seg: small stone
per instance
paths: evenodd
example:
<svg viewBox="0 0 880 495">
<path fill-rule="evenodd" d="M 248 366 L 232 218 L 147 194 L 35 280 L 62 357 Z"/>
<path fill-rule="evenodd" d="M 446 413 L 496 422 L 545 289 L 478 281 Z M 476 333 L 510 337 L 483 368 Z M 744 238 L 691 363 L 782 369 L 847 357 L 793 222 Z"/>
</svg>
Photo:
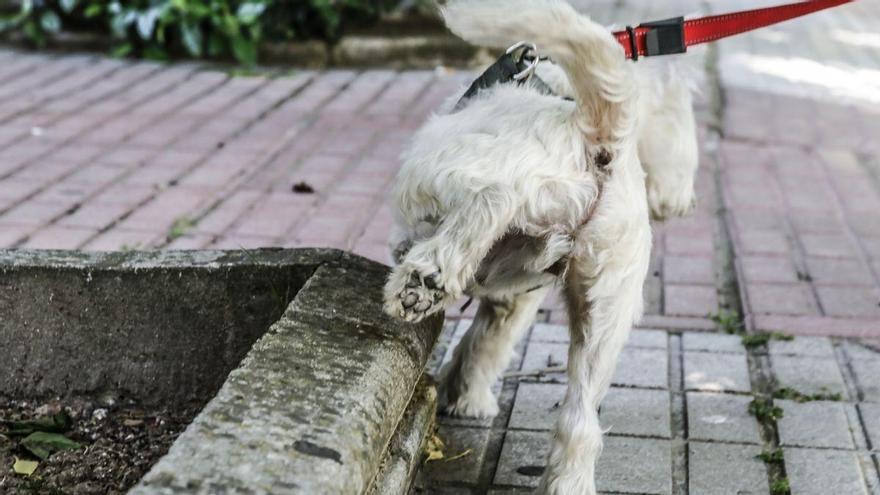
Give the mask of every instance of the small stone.
<svg viewBox="0 0 880 495">
<path fill-rule="evenodd" d="M 101 408 L 99 408 L 94 410 L 92 414 L 92 418 L 98 421 L 102 421 L 106 418 L 108 413 L 107 409 Z"/>
</svg>

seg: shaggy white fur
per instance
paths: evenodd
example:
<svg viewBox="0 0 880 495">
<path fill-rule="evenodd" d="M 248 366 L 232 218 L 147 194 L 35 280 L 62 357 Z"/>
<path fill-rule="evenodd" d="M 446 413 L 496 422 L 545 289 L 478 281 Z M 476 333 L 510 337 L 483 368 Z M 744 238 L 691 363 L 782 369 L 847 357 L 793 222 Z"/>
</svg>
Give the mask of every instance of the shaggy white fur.
<svg viewBox="0 0 880 495">
<path fill-rule="evenodd" d="M 603 444 L 597 409 L 609 386 L 618 355 L 642 310 L 642 291 L 651 249 L 650 215 L 659 218 L 687 213 L 693 205 L 697 150 L 691 99 L 686 82 L 670 69 L 655 70 L 625 60 L 622 48 L 607 30 L 558 0 L 451 1 L 442 11 L 450 30 L 472 43 L 504 48 L 522 39 L 534 43 L 558 65 L 542 64 L 539 76 L 559 94 L 572 97 L 574 101 L 543 94 L 528 85 L 502 85 L 482 92 L 457 113 L 440 112 L 417 133 L 405 157 L 393 192 L 399 229 L 393 241 L 397 263 L 385 287 L 385 310 L 393 316 L 414 322 L 443 309 L 466 293 L 480 299 L 477 317 L 443 372 L 441 383 L 448 413 L 467 416 L 493 416 L 499 409 L 490 388 L 511 359 L 515 343 L 529 326 L 549 286 L 559 281 L 566 296 L 570 322 L 569 383 L 540 492 L 551 494 L 594 494 L 594 464 Z"/>
</svg>

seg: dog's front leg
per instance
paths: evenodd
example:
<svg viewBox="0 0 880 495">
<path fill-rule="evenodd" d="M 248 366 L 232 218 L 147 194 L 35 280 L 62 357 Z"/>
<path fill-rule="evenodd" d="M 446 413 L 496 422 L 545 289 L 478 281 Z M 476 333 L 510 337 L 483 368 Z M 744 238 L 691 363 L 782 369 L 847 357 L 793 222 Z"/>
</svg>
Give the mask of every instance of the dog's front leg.
<svg viewBox="0 0 880 495">
<path fill-rule="evenodd" d="M 556 427 L 548 463 L 539 493 L 558 495 L 594 495 L 596 491 L 594 479 L 595 464 L 602 448 L 602 432 L 598 417 L 598 408 L 609 387 L 619 354 L 625 343 L 632 325 L 640 313 L 644 271 L 639 265 L 646 267 L 650 249 L 649 237 L 631 253 L 635 255 L 631 262 L 623 265 L 608 264 L 598 275 L 588 276 L 587 272 L 596 272 L 594 263 L 586 270 L 584 259 L 574 259 L 566 278 L 566 291 L 568 300 L 571 338 L 568 359 L 568 388 Z"/>
<path fill-rule="evenodd" d="M 484 187 L 472 195 L 458 201 L 448 209 L 435 233 L 431 237 L 415 243 L 403 259 L 392 271 L 384 291 L 385 310 L 389 315 L 409 321 L 418 321 L 431 314 L 436 313 L 460 298 L 471 281 L 478 267 L 493 245 L 507 231 L 514 216 L 517 203 L 514 191 L 505 186 L 496 184 Z"/>
</svg>

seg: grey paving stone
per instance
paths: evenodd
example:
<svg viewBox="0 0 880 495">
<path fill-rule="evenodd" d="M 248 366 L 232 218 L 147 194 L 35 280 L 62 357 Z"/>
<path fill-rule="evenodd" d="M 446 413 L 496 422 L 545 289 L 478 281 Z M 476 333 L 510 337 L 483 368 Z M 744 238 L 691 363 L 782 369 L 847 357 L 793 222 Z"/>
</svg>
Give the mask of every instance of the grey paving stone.
<svg viewBox="0 0 880 495">
<path fill-rule="evenodd" d="M 792 495 L 827 495 L 831 494 L 862 495 L 868 494 L 861 470 L 859 456 L 855 452 L 794 448 L 785 448 L 784 453 L 786 470 L 790 483 Z"/>
<path fill-rule="evenodd" d="M 840 402 L 818 401 L 803 403 L 787 400 L 775 400 L 776 404 L 784 410 L 784 416 L 778 421 L 780 442 L 784 446 L 815 447 L 851 449 L 855 447 L 850 430 L 850 426 L 845 409 L 846 404 Z"/>
<path fill-rule="evenodd" d="M 824 393 L 841 393 L 845 399 L 848 394 L 836 361 L 832 359 L 773 355 L 771 359 L 772 369 L 780 386 L 791 388 L 805 394 Z"/>
<path fill-rule="evenodd" d="M 880 372 L 880 359 L 876 360 L 860 360 L 852 360 L 850 364 L 857 380 L 865 401 L 872 402 L 880 402 Z"/>
<path fill-rule="evenodd" d="M 569 329 L 567 325 L 552 324 L 546 323 L 536 323 L 531 334 L 530 341 L 535 342 L 550 342 L 565 343 L 569 342 Z"/>
<path fill-rule="evenodd" d="M 689 332 L 683 334 L 682 339 L 685 351 L 725 352 L 745 354 L 746 350 L 741 341 L 741 337 L 736 335 L 716 334 L 697 332 Z"/>
<path fill-rule="evenodd" d="M 772 355 L 792 355 L 825 358 L 834 358 L 834 350 L 830 339 L 826 337 L 803 337 L 799 336 L 790 341 L 774 340 L 769 341 L 769 353 Z"/>
<path fill-rule="evenodd" d="M 521 368 L 524 371 L 529 371 L 545 369 L 549 367 L 563 367 L 567 365 L 568 343 L 539 342 L 531 341 L 527 345 Z M 559 382 L 567 382 L 567 377 L 565 373 L 554 373 L 545 375 L 540 378 L 535 378 L 529 377 L 528 380 L 533 380 Z"/>
<path fill-rule="evenodd" d="M 856 342 L 849 341 L 845 341 L 840 344 L 845 350 L 848 357 L 854 360 L 880 360 L 880 353 L 866 346 Z"/>
<path fill-rule="evenodd" d="M 603 429 L 608 429 L 613 434 L 660 437 L 667 438 L 671 437 L 669 410 L 669 392 L 662 390 L 611 387 L 601 406 L 600 419 Z M 553 429 L 568 385 L 544 383 L 520 383 L 508 427 L 514 429 L 539 430 L 548 430 Z"/>
<path fill-rule="evenodd" d="M 627 345 L 627 346 L 632 347 L 654 348 L 666 350 L 668 347 L 668 333 L 662 330 L 636 329 L 631 332 Z"/>
<path fill-rule="evenodd" d="M 688 435 L 690 439 L 738 442 L 760 444 L 761 440 L 757 421 L 748 411 L 748 407 L 753 397 L 709 392 L 687 392 Z"/>
<path fill-rule="evenodd" d="M 550 432 L 508 431 L 505 436 L 494 479 L 494 484 L 504 485 L 534 487 L 538 485 L 549 452 L 551 437 Z"/>
<path fill-rule="evenodd" d="M 729 354 L 698 352 L 685 352 L 684 359 L 685 387 L 689 390 L 712 391 L 728 391 L 747 392 L 751 391 L 747 360 L 745 354 Z"/>
<path fill-rule="evenodd" d="M 612 434 L 659 437 L 664 438 L 671 438 L 670 415 L 670 399 L 669 392 L 665 390 L 658 390 L 612 387 L 602 403 L 600 410 L 600 421 L 602 428 Z"/>
<path fill-rule="evenodd" d="M 671 443 L 667 440 L 649 439 L 611 436 L 605 438 L 605 446 L 596 468 L 597 490 L 618 493 L 629 493 L 666 495 L 672 492 L 672 470 Z"/>
<path fill-rule="evenodd" d="M 519 383 L 508 427 L 513 429 L 550 430 L 555 424 L 560 406 L 564 398 L 567 385 L 546 383 Z"/>
<path fill-rule="evenodd" d="M 671 493 L 671 452 L 670 441 L 666 440 L 619 437 L 605 437 L 603 453 L 599 459 L 596 472 L 598 490 L 616 493 L 665 494 Z M 509 431 L 505 438 L 493 484 L 528 487 L 537 487 L 541 474 L 545 465 L 551 439 L 550 433 L 545 432 Z"/>
<path fill-rule="evenodd" d="M 633 348 L 625 348 L 622 352 L 612 381 L 614 385 L 637 387 L 669 389 L 668 365 L 668 356 L 665 350 Z"/>
<path fill-rule="evenodd" d="M 452 461 L 440 460 L 427 463 L 423 465 L 422 472 L 429 481 L 455 481 L 469 483 L 477 483 L 485 455 L 489 437 L 490 430 L 483 428 L 470 428 L 439 425 L 437 433 L 444 443 L 444 452 L 447 457 L 452 457 L 471 449 L 471 454 Z"/>
<path fill-rule="evenodd" d="M 621 353 L 612 381 L 614 385 L 650 388 L 668 388 L 668 358 L 666 350 L 625 347 Z M 544 369 L 548 367 L 567 366 L 568 345 L 559 343 L 535 342 L 530 342 L 525 353 L 522 367 L 523 371 Z M 563 373 L 550 373 L 538 379 L 527 378 L 530 380 L 558 382 L 562 383 L 567 382 L 567 376 Z"/>
<path fill-rule="evenodd" d="M 689 446 L 689 490 L 690 494 L 709 495 L 722 495 L 739 494 L 762 495 L 770 493 L 766 468 L 763 462 L 755 457 L 762 452 L 762 447 L 749 445 L 738 445 L 691 442 Z"/>
<path fill-rule="evenodd" d="M 873 449 L 880 451 L 880 404 L 872 403 L 862 403 L 857 406 L 859 410 L 861 418 L 867 432 L 868 441 Z"/>
</svg>

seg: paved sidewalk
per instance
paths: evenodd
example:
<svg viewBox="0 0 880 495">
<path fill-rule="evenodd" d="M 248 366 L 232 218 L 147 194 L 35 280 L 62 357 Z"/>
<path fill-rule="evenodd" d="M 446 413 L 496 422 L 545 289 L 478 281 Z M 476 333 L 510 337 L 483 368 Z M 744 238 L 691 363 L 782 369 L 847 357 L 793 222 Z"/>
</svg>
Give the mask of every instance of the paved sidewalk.
<svg viewBox="0 0 880 495">
<path fill-rule="evenodd" d="M 635 330 L 622 355 L 611 389 L 600 410 L 600 421 L 609 430 L 597 472 L 598 489 L 603 493 L 717 495 L 787 493 L 770 489 L 787 478 L 793 495 L 880 494 L 877 466 L 880 444 L 880 354 L 858 344 L 821 337 L 798 337 L 792 341 L 772 340 L 765 346 L 745 347 L 740 336 L 694 332 L 672 333 L 654 329 Z M 557 412 L 566 388 L 564 374 L 528 373 L 566 365 L 567 327 L 537 323 L 497 391 L 502 412 L 492 420 L 464 420 L 440 416 L 438 434 L 445 443 L 444 455 L 452 460 L 431 461 L 424 466 L 419 483 L 420 493 L 479 494 L 525 493 L 539 481 Z M 471 322 L 465 320 L 449 325 L 441 340 L 433 370 L 450 358 L 453 345 Z M 775 396 L 788 398 L 772 400 L 782 418 L 757 417 L 749 410 L 753 400 Z M 782 461 L 756 457 L 781 449 Z"/>
</svg>

